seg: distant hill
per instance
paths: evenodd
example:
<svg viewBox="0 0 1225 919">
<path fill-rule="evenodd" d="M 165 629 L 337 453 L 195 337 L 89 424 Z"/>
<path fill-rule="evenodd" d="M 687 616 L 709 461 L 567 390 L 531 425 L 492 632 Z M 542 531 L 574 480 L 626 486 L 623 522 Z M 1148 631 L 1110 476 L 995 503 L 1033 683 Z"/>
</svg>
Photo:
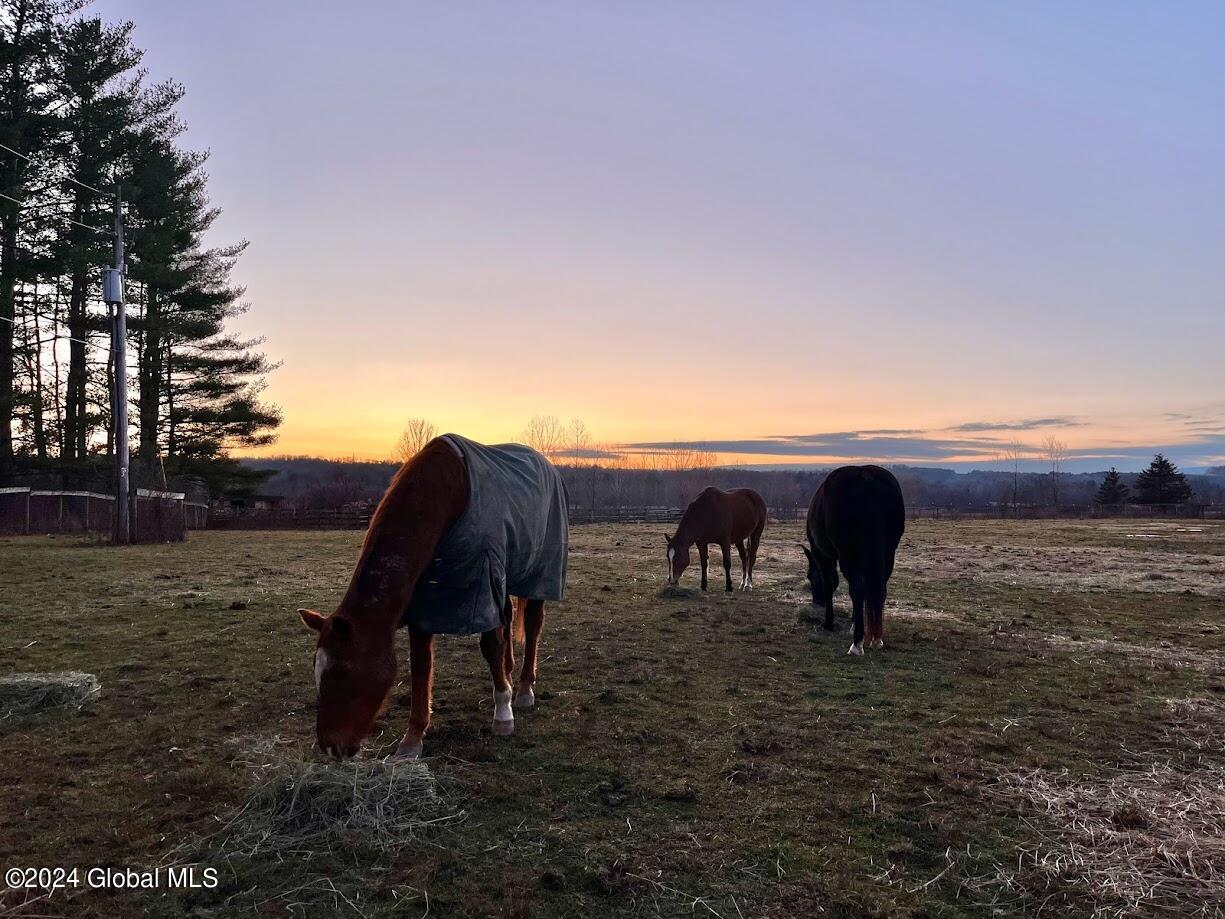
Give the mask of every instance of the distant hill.
<svg viewBox="0 0 1225 919">
<path fill-rule="evenodd" d="M 562 467 L 573 503 L 600 506 L 684 505 L 703 486 L 713 484 L 723 488 L 750 487 L 757 489 L 771 506 L 805 506 L 829 468 L 777 468 L 721 467 L 705 471 L 672 472 Z M 300 507 L 333 507 L 356 501 L 371 502 L 381 497 L 399 465 L 392 462 L 350 461 L 307 457 L 242 458 L 241 463 L 248 468 L 275 471 L 260 490 L 263 494 L 280 496 Z M 958 471 L 946 468 L 899 465 L 889 466 L 899 479 L 910 505 L 970 508 L 1012 503 L 1014 490 L 1019 504 L 1044 505 L 1051 502 L 1050 473 L 1022 472 L 1015 479 L 1011 471 L 989 470 Z M 1106 471 L 1062 474 L 1059 483 L 1060 504 L 1090 505 Z M 1225 503 L 1225 468 L 1215 468 L 1211 475 L 1187 474 L 1197 503 Z M 1134 488 L 1136 473 L 1123 473 L 1122 480 Z"/>
</svg>

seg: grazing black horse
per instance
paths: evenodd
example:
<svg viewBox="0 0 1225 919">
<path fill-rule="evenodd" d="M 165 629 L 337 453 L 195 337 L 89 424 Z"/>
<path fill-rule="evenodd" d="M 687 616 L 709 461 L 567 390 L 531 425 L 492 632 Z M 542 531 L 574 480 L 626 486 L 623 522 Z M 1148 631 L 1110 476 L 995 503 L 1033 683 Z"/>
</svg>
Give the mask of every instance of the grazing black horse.
<svg viewBox="0 0 1225 919">
<path fill-rule="evenodd" d="M 866 613 L 869 647 L 883 647 L 883 614 L 888 580 L 893 571 L 896 550 L 905 528 L 905 511 L 902 493 L 896 478 L 886 469 L 873 465 L 839 467 L 829 474 L 813 496 L 807 516 L 807 544 L 803 547 L 809 563 L 808 573 L 814 605 L 825 606 L 825 629 L 833 629 L 833 595 L 838 583 L 837 568 L 841 566 L 853 603 L 853 642 L 848 653 L 862 656 Z"/>
</svg>

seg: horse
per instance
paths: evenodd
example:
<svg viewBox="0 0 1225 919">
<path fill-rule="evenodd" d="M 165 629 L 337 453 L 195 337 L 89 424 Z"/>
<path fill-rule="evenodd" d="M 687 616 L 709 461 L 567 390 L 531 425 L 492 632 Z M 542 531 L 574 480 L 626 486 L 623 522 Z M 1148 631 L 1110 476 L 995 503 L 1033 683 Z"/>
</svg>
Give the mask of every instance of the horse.
<svg viewBox="0 0 1225 919">
<path fill-rule="evenodd" d="M 853 642 L 847 654 L 862 656 L 866 613 L 869 647 L 883 648 L 883 615 L 888 581 L 893 571 L 896 552 L 905 528 L 905 508 L 901 489 L 894 475 L 880 466 L 843 466 L 830 472 L 815 493 L 809 507 L 806 528 L 808 544 L 802 546 L 808 559 L 808 574 L 814 606 L 825 606 L 825 629 L 833 630 L 833 595 L 838 583 L 837 569 L 840 565 L 851 595 L 853 607 Z"/>
<path fill-rule="evenodd" d="M 319 748 L 338 759 L 355 755 L 379 715 L 386 711 L 398 669 L 393 639 L 398 628 L 409 628 L 411 695 L 409 724 L 396 755 L 417 759 L 431 719 L 434 634 L 480 634 L 480 645 L 493 681 L 493 732 L 503 736 L 514 732 L 514 710 L 534 706 L 538 651 L 546 600 L 560 600 L 564 591 L 568 538 L 566 498 L 559 473 L 540 453 L 520 445 L 485 446 L 450 433 L 431 441 L 396 473 L 372 518 L 349 587 L 332 615 L 299 608 L 301 621 L 318 635 L 313 665 L 318 698 L 316 731 Z M 514 701 L 510 687 L 515 663 L 511 631 L 524 645 L 524 658 Z"/>
<path fill-rule="evenodd" d="M 708 590 L 708 547 L 712 542 L 721 547 L 727 593 L 732 591 L 730 546 L 736 544 L 742 565 L 741 591 L 752 589 L 757 552 L 767 519 L 766 505 L 760 495 L 752 489 L 735 489 L 728 491 L 708 486 L 689 504 L 673 536 L 665 536 L 668 584 L 677 585 L 681 575 L 690 563 L 690 547 L 696 543 L 701 565 L 701 590 Z"/>
</svg>

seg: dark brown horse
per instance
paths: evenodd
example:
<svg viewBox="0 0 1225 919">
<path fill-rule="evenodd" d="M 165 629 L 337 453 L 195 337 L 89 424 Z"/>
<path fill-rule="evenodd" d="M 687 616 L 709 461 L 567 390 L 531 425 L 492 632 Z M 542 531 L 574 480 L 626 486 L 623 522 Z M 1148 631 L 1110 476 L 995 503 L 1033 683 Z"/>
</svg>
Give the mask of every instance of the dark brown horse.
<svg viewBox="0 0 1225 919">
<path fill-rule="evenodd" d="M 730 548 L 736 544 L 742 565 L 741 590 L 753 589 L 752 578 L 758 549 L 767 518 L 766 506 L 760 495 L 751 489 L 737 489 L 726 491 L 709 486 L 688 506 L 673 537 L 666 536 L 668 584 L 676 585 L 690 562 L 690 547 L 696 544 L 701 565 L 701 590 L 707 590 L 708 556 L 709 544 L 717 544 L 721 547 L 726 591 L 732 591 Z"/>
<path fill-rule="evenodd" d="M 862 656 L 866 617 L 869 647 L 883 648 L 883 615 L 888 581 L 893 571 L 896 551 L 905 528 L 905 509 L 901 489 L 894 475 L 878 465 L 840 467 L 829 473 L 814 495 L 808 512 L 806 531 L 809 545 L 803 546 L 809 565 L 808 573 L 814 605 L 825 606 L 825 629 L 834 629 L 833 596 L 838 583 L 837 572 L 839 565 L 847 582 L 853 605 L 853 641 L 848 653 Z"/>
<path fill-rule="evenodd" d="M 537 474 L 548 501 L 563 493 L 555 470 L 539 455 L 525 447 L 487 448 L 448 434 L 432 441 L 398 471 L 373 516 L 349 587 L 335 612 L 329 617 L 305 608 L 298 611 L 305 625 L 319 634 L 315 655 L 315 677 L 318 691 L 317 740 L 321 749 L 337 757 L 354 755 L 386 706 L 398 672 L 393 640 L 398 627 L 409 626 L 411 703 L 409 726 L 396 753 L 412 757 L 419 756 L 431 714 L 434 634 L 438 631 L 473 632 L 464 624 L 485 623 L 474 615 L 454 628 L 424 629 L 438 605 L 429 605 L 424 614 L 414 612 L 430 597 L 462 600 L 457 606 L 468 612 L 494 601 L 499 613 L 492 628 L 481 628 L 480 647 L 490 669 L 494 691 L 493 730 L 501 735 L 513 732 L 511 681 L 514 663 L 510 629 L 526 643 L 514 708 L 533 706 L 538 646 L 544 618 L 544 600 L 561 598 L 529 596 L 514 607 L 507 592 L 526 576 L 515 558 L 490 558 L 470 583 L 445 594 L 439 567 L 461 520 L 467 523 L 478 499 L 469 471 L 472 460 L 471 448 L 513 455 L 532 474 Z M 529 532 L 509 554 L 513 556 L 525 545 L 540 551 Z M 501 580 L 492 565 L 504 561 Z M 483 495 L 480 506 L 488 508 L 490 497 Z"/>
</svg>

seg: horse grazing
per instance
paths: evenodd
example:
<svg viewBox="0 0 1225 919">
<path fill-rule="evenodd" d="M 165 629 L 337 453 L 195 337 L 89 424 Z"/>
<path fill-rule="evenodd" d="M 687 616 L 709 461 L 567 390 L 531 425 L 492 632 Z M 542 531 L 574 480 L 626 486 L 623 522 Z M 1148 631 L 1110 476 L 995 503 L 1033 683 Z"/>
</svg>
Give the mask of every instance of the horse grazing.
<svg viewBox="0 0 1225 919">
<path fill-rule="evenodd" d="M 833 630 L 833 595 L 838 583 L 837 567 L 841 567 L 851 595 L 853 607 L 853 642 L 848 653 L 862 656 L 866 613 L 869 647 L 883 648 L 883 616 L 888 580 L 893 570 L 896 552 L 905 528 L 905 507 L 900 487 L 892 472 L 874 465 L 840 467 L 829 473 L 813 497 L 807 516 L 807 545 L 803 546 L 809 565 L 808 573 L 814 605 L 825 607 L 825 629 Z"/>
<path fill-rule="evenodd" d="M 518 444 L 488 447 L 449 433 L 432 441 L 398 471 L 373 516 L 351 582 L 337 609 L 329 617 L 308 609 L 297 610 L 304 623 L 318 634 L 314 665 L 318 693 L 317 738 L 320 748 L 336 757 L 353 756 L 387 704 L 398 671 L 393 639 L 398 628 L 409 629 L 411 694 L 410 724 L 396 753 L 419 757 L 431 717 L 434 634 L 481 634 L 480 646 L 491 672 L 494 692 L 493 729 L 496 734 L 513 733 L 511 680 L 514 665 L 511 626 L 526 645 L 514 708 L 533 706 L 537 656 L 546 600 L 561 600 L 564 590 L 568 536 L 565 492 L 558 472 L 540 453 Z M 520 598 L 517 611 L 509 596 Z"/>
<path fill-rule="evenodd" d="M 673 537 L 666 536 L 668 584 L 678 584 L 681 575 L 690 563 L 690 546 L 697 544 L 701 568 L 701 590 L 707 590 L 708 556 L 709 543 L 718 544 L 721 548 L 727 593 L 732 591 L 730 548 L 733 542 L 737 547 L 742 565 L 741 590 L 753 589 L 752 579 L 757 552 L 767 519 L 766 505 L 758 493 L 750 489 L 722 490 L 710 486 L 701 492 L 687 508 Z"/>
</svg>

